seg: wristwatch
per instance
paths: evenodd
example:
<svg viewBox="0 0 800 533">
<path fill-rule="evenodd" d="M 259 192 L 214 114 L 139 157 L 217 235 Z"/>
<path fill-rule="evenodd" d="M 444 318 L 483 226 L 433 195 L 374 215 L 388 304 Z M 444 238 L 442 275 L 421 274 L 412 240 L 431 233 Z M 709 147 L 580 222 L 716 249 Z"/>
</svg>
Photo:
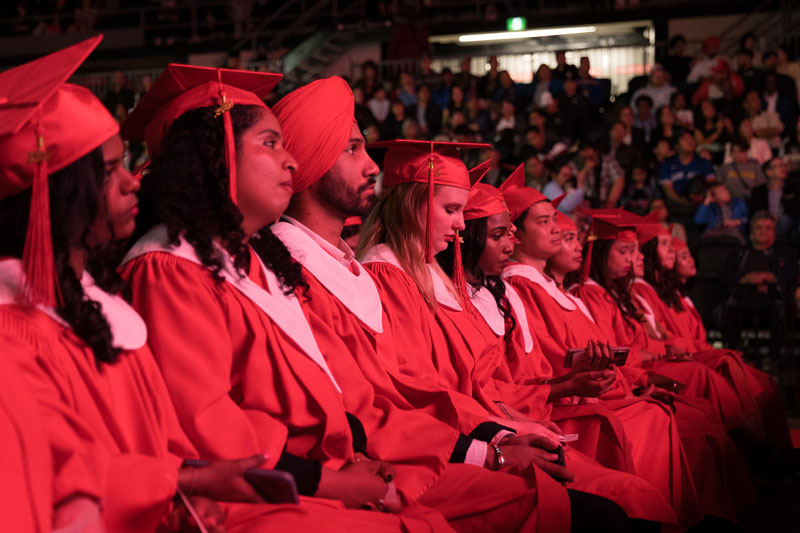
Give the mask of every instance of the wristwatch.
<svg viewBox="0 0 800 533">
<path fill-rule="evenodd" d="M 497 461 L 497 466 L 496 470 L 499 470 L 503 468 L 505 464 L 505 460 L 502 452 L 499 446 L 497 445 L 492 445 L 493 448 L 495 452 Z"/>
</svg>

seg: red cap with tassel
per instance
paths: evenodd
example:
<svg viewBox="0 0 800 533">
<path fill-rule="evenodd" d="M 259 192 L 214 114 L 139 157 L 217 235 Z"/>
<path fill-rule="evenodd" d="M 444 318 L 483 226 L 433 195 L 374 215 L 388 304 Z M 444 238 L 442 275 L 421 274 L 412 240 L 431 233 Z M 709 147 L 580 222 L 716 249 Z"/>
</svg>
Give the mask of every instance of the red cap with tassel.
<svg viewBox="0 0 800 533">
<path fill-rule="evenodd" d="M 216 106 L 215 117 L 222 118 L 225 137 L 224 145 L 226 161 L 229 172 L 229 194 L 232 201 L 237 204 L 236 189 L 235 141 L 229 110 L 235 105 L 257 106 L 268 109 L 263 100 L 282 78 L 281 74 L 170 64 L 161 74 L 151 88 L 139 102 L 122 125 L 121 134 L 126 140 L 146 141 L 151 157 L 158 154 L 164 137 L 172 123 L 183 114 L 194 109 Z"/>
<path fill-rule="evenodd" d="M 531 206 L 542 201 L 550 201 L 545 195 L 538 191 L 525 185 L 524 170 L 524 164 L 520 164 L 504 182 L 500 185 L 499 189 L 502 193 L 509 210 L 512 221 L 515 221 Z"/>
<path fill-rule="evenodd" d="M 100 101 L 85 88 L 65 83 L 102 40 L 102 36 L 97 36 L 62 50 L 0 73 L 0 201 L 31 188 L 31 205 L 22 261 L 24 280 L 22 297 L 27 301 L 53 307 L 61 301 L 60 290 L 55 266 L 50 218 L 49 175 L 68 166 L 100 146 L 119 131 L 118 125 Z"/>
<path fill-rule="evenodd" d="M 619 240 L 627 242 L 637 242 L 636 228 L 642 222 L 642 217 L 619 208 L 614 209 L 585 209 L 580 212 L 591 217 L 591 229 L 587 239 L 588 248 L 582 271 L 582 280 L 586 281 L 590 274 L 594 240 Z"/>
<path fill-rule="evenodd" d="M 425 261 L 430 264 L 434 261 L 432 229 L 433 205 L 435 185 L 446 185 L 468 190 L 487 173 L 489 164 L 485 162 L 469 171 L 459 157 L 458 149 L 485 148 L 491 145 L 480 143 L 462 143 L 404 140 L 374 142 L 367 146 L 368 149 L 379 148 L 388 148 L 384 158 L 384 174 L 382 186 L 386 189 L 402 183 L 426 183 L 429 187 L 428 191 L 425 245 Z M 464 305 L 468 306 L 470 301 L 466 289 L 466 283 L 460 258 L 460 243 L 456 241 L 453 275 L 453 281 Z M 456 233 L 456 240 L 461 238 Z"/>
</svg>

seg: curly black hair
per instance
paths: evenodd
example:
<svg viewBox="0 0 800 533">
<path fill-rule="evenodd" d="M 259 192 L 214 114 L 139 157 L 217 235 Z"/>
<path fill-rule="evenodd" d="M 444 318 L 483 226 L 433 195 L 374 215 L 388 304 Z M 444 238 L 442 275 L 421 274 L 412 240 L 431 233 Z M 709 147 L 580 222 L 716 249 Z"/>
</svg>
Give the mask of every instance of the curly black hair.
<svg viewBox="0 0 800 533">
<path fill-rule="evenodd" d="M 480 259 L 485 249 L 488 234 L 487 217 L 484 217 L 465 221 L 465 229 L 460 234 L 464 241 L 461 246 L 462 258 L 462 263 L 465 273 L 469 273 L 478 282 L 472 285 L 474 293 L 482 287 L 486 287 L 495 299 L 507 325 L 504 339 L 509 339 L 516 324 L 510 305 L 505 298 L 505 285 L 500 275 L 485 275 L 479 264 Z M 436 255 L 437 261 L 444 271 L 452 278 L 453 273 L 454 257 L 456 243 L 450 242 L 447 249 Z"/>
<path fill-rule="evenodd" d="M 124 285 L 116 273 L 114 265 L 105 260 L 109 255 L 106 246 L 92 246 L 89 239 L 92 225 L 105 208 L 103 190 L 105 175 L 102 150 L 98 148 L 63 169 L 49 176 L 50 214 L 55 266 L 61 291 L 62 301 L 55 310 L 70 325 L 79 338 L 85 342 L 92 350 L 99 369 L 101 363 L 115 363 L 120 351 L 113 347 L 110 327 L 98 303 L 86 297 L 79 279 L 70 263 L 70 253 L 73 248 L 81 248 L 87 251 L 87 267 L 100 287 L 112 294 L 120 292 Z M 0 234 L 0 256 L 22 257 L 31 203 L 31 190 L 27 191 L 0 201 L 0 226 L 4 229 Z"/>
<path fill-rule="evenodd" d="M 660 264 L 657 248 L 658 244 L 658 239 L 652 239 L 640 247 L 644 258 L 644 279 L 654 287 L 658 295 L 669 307 L 679 311 L 684 311 L 680 290 L 683 285 L 674 270 L 666 270 Z"/>
<path fill-rule="evenodd" d="M 205 107 L 188 111 L 176 119 L 166 132 L 160 153 L 153 159 L 149 173 L 143 178 L 140 194 L 140 214 L 137 220 L 138 236 L 142 235 L 156 224 L 164 224 L 171 244 L 177 244 L 181 236 L 193 246 L 202 264 L 209 268 L 217 281 L 222 281 L 223 260 L 215 250 L 215 240 L 229 253 L 237 270 L 241 273 L 247 272 L 250 265 L 250 254 L 247 244 L 247 238 L 242 229 L 243 216 L 229 196 L 229 175 L 225 159 L 223 118 L 215 116 L 215 107 Z M 307 286 L 302 278 L 300 266 L 293 262 L 287 249 L 267 228 L 260 232 L 260 239 L 256 241 L 259 255 L 280 280 L 287 294 L 299 287 Z M 229 110 L 237 150 L 241 145 L 241 135 L 256 123 L 265 111 L 259 106 L 238 105 Z"/>
<path fill-rule="evenodd" d="M 623 315 L 625 321 L 633 326 L 633 322 L 642 322 L 644 318 L 643 314 L 634 305 L 631 293 L 634 278 L 633 271 L 621 279 L 610 279 L 606 263 L 614 240 L 606 239 L 599 239 L 593 243 L 590 271 L 590 277 L 606 290 L 610 296 L 614 299 Z"/>
</svg>

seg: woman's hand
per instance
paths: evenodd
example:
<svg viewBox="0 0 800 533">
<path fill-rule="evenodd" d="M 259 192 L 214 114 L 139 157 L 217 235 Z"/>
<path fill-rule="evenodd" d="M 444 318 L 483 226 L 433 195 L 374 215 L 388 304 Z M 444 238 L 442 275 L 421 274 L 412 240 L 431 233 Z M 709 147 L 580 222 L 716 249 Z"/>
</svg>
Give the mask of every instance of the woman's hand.
<svg viewBox="0 0 800 533">
<path fill-rule="evenodd" d="M 557 451 L 560 443 L 552 439 L 536 435 L 523 435 L 504 439 L 499 446 L 504 458 L 506 467 L 522 471 L 532 465 L 536 465 L 552 477 L 560 481 L 574 481 L 574 474 L 565 467 L 556 463 L 559 457 Z M 497 467 L 494 449 L 489 449 L 487 453 L 487 467 L 493 469 Z"/>
<path fill-rule="evenodd" d="M 389 492 L 389 483 L 394 479 L 395 473 L 394 467 L 390 463 L 366 459 L 361 456 L 357 462 L 348 463 L 339 470 L 323 468 L 319 487 L 315 496 L 332 499 L 337 499 L 343 502 L 346 507 L 352 509 L 358 509 L 374 506 L 385 506 L 392 511 L 399 510 L 399 499 L 391 505 L 383 500 Z"/>
<path fill-rule="evenodd" d="M 67 499 L 61 503 L 54 509 L 53 522 L 53 533 L 102 533 L 105 531 L 100 514 L 100 505 L 98 501 L 85 495 L 76 495 Z"/>
<path fill-rule="evenodd" d="M 587 397 L 598 397 L 610 389 L 616 378 L 616 373 L 612 368 L 600 371 L 588 371 L 577 373 L 566 382 L 570 385 L 571 395 Z"/>
<path fill-rule="evenodd" d="M 183 468 L 179 471 L 178 480 L 178 485 L 187 495 L 196 496 L 201 496 L 218 501 L 227 501 L 253 503 L 264 503 L 263 499 L 244 478 L 244 473 L 249 469 L 258 467 L 266 461 L 266 455 L 256 455 L 248 458 L 233 460 L 218 460 L 210 462 L 208 466 Z"/>
<path fill-rule="evenodd" d="M 194 496 L 194 497 L 188 498 L 206 530 L 210 533 L 226 533 L 225 523 L 227 516 L 227 512 L 223 511 L 216 502 L 207 498 Z M 199 530 L 198 525 L 194 517 L 183 502 L 179 502 L 175 507 L 169 518 L 170 530 L 180 533 L 195 533 Z"/>
</svg>

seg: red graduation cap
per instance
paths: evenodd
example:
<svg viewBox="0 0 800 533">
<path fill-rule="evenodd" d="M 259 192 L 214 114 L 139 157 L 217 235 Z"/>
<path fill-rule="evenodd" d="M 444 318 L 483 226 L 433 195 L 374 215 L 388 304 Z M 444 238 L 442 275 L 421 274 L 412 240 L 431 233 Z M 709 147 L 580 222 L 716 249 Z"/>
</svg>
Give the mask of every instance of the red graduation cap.
<svg viewBox="0 0 800 533">
<path fill-rule="evenodd" d="M 619 208 L 613 209 L 585 209 L 580 211 L 591 217 L 591 230 L 587 238 L 588 248 L 583 268 L 583 280 L 587 279 L 590 271 L 594 240 L 621 240 L 627 242 L 637 242 L 636 228 L 642 222 L 642 217 Z"/>
<path fill-rule="evenodd" d="M 235 144 L 229 110 L 235 105 L 249 105 L 267 108 L 263 100 L 282 78 L 280 74 L 174 64 L 169 64 L 150 89 L 139 102 L 122 125 L 121 134 L 127 140 L 146 141 L 152 158 L 159 152 L 163 138 L 174 120 L 190 110 L 217 105 L 215 116 L 222 117 L 225 136 L 225 148 L 226 160 L 229 171 L 229 196 L 236 204 L 236 186 Z"/>
<path fill-rule="evenodd" d="M 447 185 L 469 190 L 488 172 L 489 162 L 484 162 L 469 171 L 458 155 L 458 149 L 481 148 L 491 147 L 487 143 L 464 143 L 406 140 L 400 140 L 382 141 L 369 144 L 367 148 L 388 148 L 384 158 L 384 168 L 383 187 L 387 188 L 404 183 L 427 183 L 429 187 L 428 194 L 425 245 L 425 261 L 431 264 L 434 260 L 432 241 L 433 219 L 434 185 Z M 454 253 L 453 282 L 465 307 L 471 308 L 461 259 L 460 238 L 457 232 Z"/>
<path fill-rule="evenodd" d="M 677 252 L 684 249 L 688 249 L 688 246 L 686 242 L 685 242 L 681 239 L 677 237 L 673 237 L 673 246 L 675 251 Z"/>
<path fill-rule="evenodd" d="M 569 216 L 562 212 L 557 212 L 557 221 L 559 228 L 562 233 L 566 232 L 570 232 L 577 231 L 577 225 Z M 556 210 L 563 200 L 567 195 L 567 193 L 563 193 L 563 194 L 555 198 L 551 202 L 553 206 Z"/>
<path fill-rule="evenodd" d="M 25 279 L 23 296 L 29 301 L 53 307 L 60 301 L 60 290 L 54 263 L 50 213 L 48 177 L 50 173 L 63 169 L 100 146 L 119 131 L 119 126 L 100 101 L 85 88 L 65 83 L 103 39 L 101 35 L 0 73 L 0 199 L 4 199 L 31 188 L 32 195 L 29 219 L 22 260 Z"/>
<path fill-rule="evenodd" d="M 520 164 L 504 182 L 500 185 L 499 189 L 503 196 L 508 207 L 509 213 L 512 221 L 517 220 L 521 214 L 531 206 L 541 201 L 550 201 L 545 195 L 538 191 L 525 185 L 524 172 L 524 164 Z"/>
<path fill-rule="evenodd" d="M 487 184 L 477 183 L 469 193 L 468 200 L 464 212 L 464 219 L 469 220 L 487 217 L 509 211 L 502 194 L 497 188 Z"/>
<path fill-rule="evenodd" d="M 472 176 L 458 155 L 458 149 L 482 148 L 491 147 L 487 143 L 463 143 L 407 140 L 400 139 L 370 143 L 367 148 L 388 148 L 384 158 L 384 174 L 382 186 L 387 188 L 404 183 L 425 183 L 429 184 L 428 199 L 428 217 L 426 230 L 425 253 L 426 262 L 433 263 L 432 240 L 432 225 L 434 185 L 447 185 L 470 190 L 473 184 L 473 179 L 480 179 L 486 172 L 474 172 Z"/>
<path fill-rule="evenodd" d="M 639 244 L 642 245 L 659 236 L 666 236 L 671 237 L 671 232 L 658 221 L 656 212 L 653 212 L 642 218 L 640 223 L 636 228 Z"/>
</svg>

